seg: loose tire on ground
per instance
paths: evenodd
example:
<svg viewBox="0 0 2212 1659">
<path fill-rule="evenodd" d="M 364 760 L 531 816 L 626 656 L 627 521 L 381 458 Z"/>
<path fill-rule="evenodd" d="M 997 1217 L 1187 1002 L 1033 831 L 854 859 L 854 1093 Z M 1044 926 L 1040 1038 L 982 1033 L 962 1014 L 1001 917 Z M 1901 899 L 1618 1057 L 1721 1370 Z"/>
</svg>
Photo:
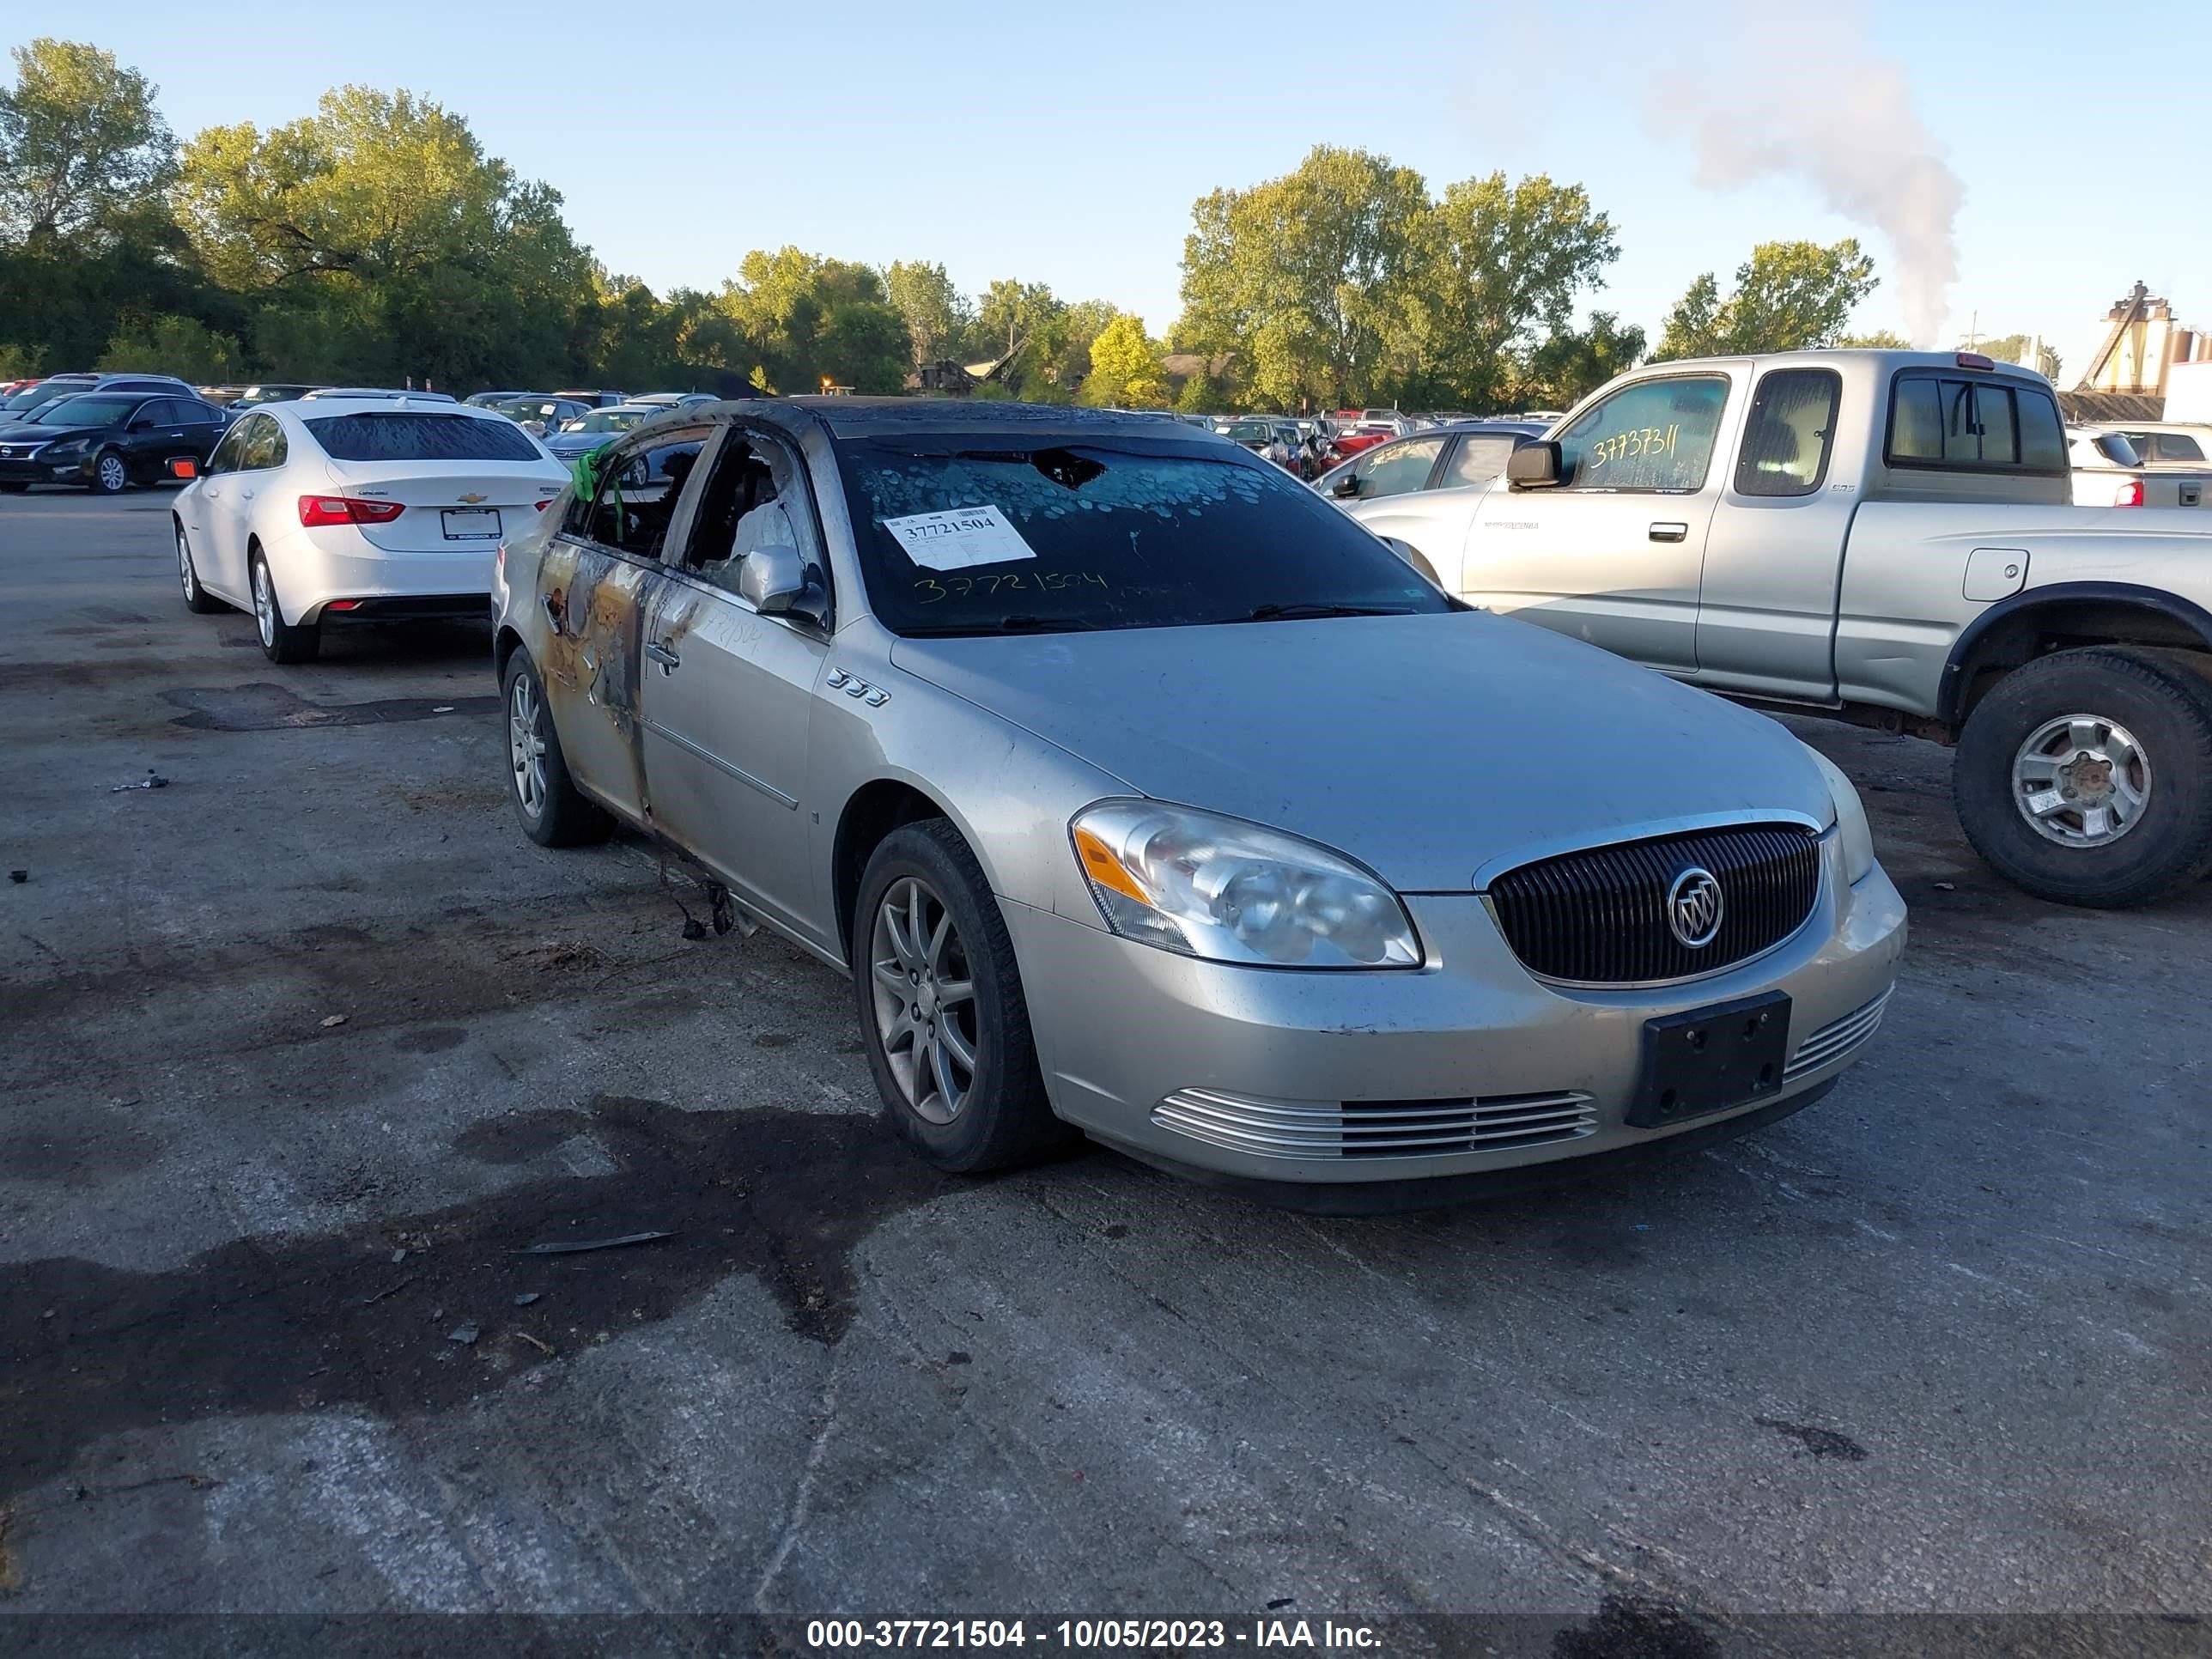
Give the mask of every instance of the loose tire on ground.
<svg viewBox="0 0 2212 1659">
<path fill-rule="evenodd" d="M 1039 1067 L 1023 989 L 1005 920 L 971 850 L 949 822 L 933 818 L 902 826 L 877 847 L 861 878 L 849 945 L 857 1005 L 872 1066 L 888 1115 L 897 1131 L 938 1167 L 960 1173 L 978 1173 L 1024 1161 L 1078 1138 L 1050 1110 Z M 959 1099 L 949 1106 L 940 1089 L 915 1080 L 934 1071 L 939 1052 Z M 921 915 L 921 925 L 886 923 L 887 902 L 896 916 Z"/>
<path fill-rule="evenodd" d="M 604 842 L 616 826 L 611 816 L 579 791 L 568 773 L 542 681 L 526 649 L 518 646 L 508 660 L 501 684 L 507 725 L 510 793 L 526 834 L 540 845 L 557 848 Z"/>
<path fill-rule="evenodd" d="M 2081 907 L 2118 908 L 2146 904 L 2212 870 L 2212 687 L 2200 674 L 2158 653 L 2119 647 L 2097 647 L 2057 653 L 2032 661 L 2005 678 L 1977 705 L 1961 732 L 1954 763 L 1954 799 L 1962 828 L 1977 851 L 2000 875 L 2039 898 Z M 2117 727 L 2132 742 L 2101 751 L 2135 756 L 2118 766 L 2092 760 L 2088 775 L 2094 783 L 2107 774 L 2143 795 L 2141 808 L 2121 832 L 2090 841 L 2081 833 L 2088 820 L 2069 796 L 2048 834 L 2036 830 L 2023 800 L 2054 805 L 2039 786 L 2053 753 L 2090 756 L 2063 725 L 2086 716 L 2081 738 L 2106 740 Z M 2075 787 L 2075 763 L 2052 784 Z M 2026 748 L 2048 730 L 2051 736 L 2031 756 Z"/>
<path fill-rule="evenodd" d="M 263 650 L 270 661 L 284 665 L 313 661 L 319 653 L 319 625 L 287 623 L 264 555 L 257 548 L 251 553 L 249 575 L 252 590 L 253 609 Z"/>
</svg>

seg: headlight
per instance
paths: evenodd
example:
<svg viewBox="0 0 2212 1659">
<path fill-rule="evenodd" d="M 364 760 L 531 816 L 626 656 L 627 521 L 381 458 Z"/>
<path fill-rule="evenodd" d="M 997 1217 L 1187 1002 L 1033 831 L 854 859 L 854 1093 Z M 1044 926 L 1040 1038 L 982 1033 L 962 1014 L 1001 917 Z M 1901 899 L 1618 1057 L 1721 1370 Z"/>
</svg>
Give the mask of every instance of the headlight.
<svg viewBox="0 0 2212 1659">
<path fill-rule="evenodd" d="M 1847 882 L 1855 884 L 1873 869 L 1875 859 L 1869 823 L 1856 788 L 1844 773 L 1820 752 L 1807 745 L 1808 754 L 1819 767 L 1829 787 L 1837 814 L 1838 830 Z"/>
<path fill-rule="evenodd" d="M 62 461 L 76 459 L 82 455 L 88 446 L 88 440 L 78 439 L 55 441 L 33 453 L 38 459 L 49 461 Z"/>
<path fill-rule="evenodd" d="M 1236 819 L 1139 800 L 1114 800 L 1087 808 L 1071 824 L 1072 842 L 1108 927 L 1120 935 L 1184 955 L 1230 963 L 1318 969 L 1418 967 L 1422 957 L 1409 917 L 1395 894 L 1365 871 L 1322 847 Z"/>
</svg>

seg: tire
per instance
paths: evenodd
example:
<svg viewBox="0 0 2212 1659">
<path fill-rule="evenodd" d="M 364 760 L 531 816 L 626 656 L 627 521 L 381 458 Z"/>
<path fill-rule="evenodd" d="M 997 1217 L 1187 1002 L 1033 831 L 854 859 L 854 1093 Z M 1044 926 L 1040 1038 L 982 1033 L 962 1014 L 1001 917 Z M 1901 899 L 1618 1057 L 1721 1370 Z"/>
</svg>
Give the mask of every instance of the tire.
<svg viewBox="0 0 2212 1659">
<path fill-rule="evenodd" d="M 185 602 L 189 611 L 202 615 L 216 613 L 229 609 L 225 604 L 210 594 L 199 584 L 186 534 L 180 522 L 173 522 L 178 555 L 179 582 Z"/>
<path fill-rule="evenodd" d="M 120 454 L 112 450 L 104 450 L 96 457 L 93 465 L 90 488 L 95 495 L 112 495 L 123 493 L 130 485 L 128 465 Z"/>
<path fill-rule="evenodd" d="M 2152 653 L 2113 646 L 2059 652 L 2028 663 L 2001 680 L 1974 708 L 1961 732 L 1954 763 L 1954 799 L 1961 826 L 1978 853 L 2001 876 L 2039 898 L 2080 907 L 2116 908 L 2144 905 L 2212 870 L 2212 687 L 2198 674 Z"/>
<path fill-rule="evenodd" d="M 249 576 L 252 589 L 253 608 L 264 653 L 273 662 L 284 665 L 314 661 L 319 651 L 319 625 L 286 623 L 264 555 L 258 547 L 251 551 Z"/>
<path fill-rule="evenodd" d="M 614 817 L 577 790 L 568 772 L 542 682 L 526 650 L 517 647 L 508 662 L 501 685 L 507 726 L 510 793 L 526 834 L 540 845 L 550 847 L 577 846 L 604 841 L 615 829 Z"/>
<path fill-rule="evenodd" d="M 979 1173 L 1024 1161 L 1076 1138 L 1051 1112 L 1036 1058 L 1024 996 L 1005 921 L 970 848 L 950 823 L 933 818 L 902 826 L 878 844 L 862 876 L 849 944 L 857 1005 L 872 1073 L 894 1128 L 937 1167 L 958 1173 Z M 969 994 L 935 1000 L 939 985 L 966 986 Z M 957 1098 L 949 1098 L 943 1085 L 949 1077 Z M 918 1033 L 914 1009 L 924 1010 Z M 964 1047 L 973 1064 L 960 1061 Z"/>
<path fill-rule="evenodd" d="M 27 483 L 17 482 L 0 483 L 0 494 L 20 495 L 27 493 L 30 487 Z"/>
</svg>

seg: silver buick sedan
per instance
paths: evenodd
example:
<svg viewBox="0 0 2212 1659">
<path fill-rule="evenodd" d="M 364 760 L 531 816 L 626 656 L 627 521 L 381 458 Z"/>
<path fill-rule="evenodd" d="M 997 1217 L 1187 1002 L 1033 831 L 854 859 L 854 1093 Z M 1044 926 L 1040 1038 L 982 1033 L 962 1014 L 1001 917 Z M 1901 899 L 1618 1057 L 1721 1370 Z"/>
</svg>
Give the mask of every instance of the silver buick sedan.
<svg viewBox="0 0 2212 1659">
<path fill-rule="evenodd" d="M 929 1159 L 957 1171 L 1001 1166 L 1079 1132 L 1176 1171 L 1315 1210 L 1416 1207 L 1743 1132 L 1811 1103 L 1863 1049 L 1889 998 L 1906 921 L 1849 781 L 1776 723 L 1553 633 L 1462 608 L 1298 481 L 1221 439 L 1158 419 L 1018 405 L 805 398 L 683 408 L 584 461 L 568 491 L 499 554 L 494 593 L 513 793 L 525 833 L 548 846 L 595 840 L 623 823 L 692 860 L 726 912 L 765 924 L 850 977 L 875 1079 L 892 1121 Z"/>
</svg>

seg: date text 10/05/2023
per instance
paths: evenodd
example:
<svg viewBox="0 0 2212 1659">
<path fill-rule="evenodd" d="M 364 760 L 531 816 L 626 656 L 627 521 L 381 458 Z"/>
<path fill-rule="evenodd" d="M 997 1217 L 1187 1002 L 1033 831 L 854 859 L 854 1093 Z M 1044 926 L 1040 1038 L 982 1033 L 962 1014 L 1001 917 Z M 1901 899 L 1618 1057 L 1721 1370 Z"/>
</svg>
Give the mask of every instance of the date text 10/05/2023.
<svg viewBox="0 0 2212 1659">
<path fill-rule="evenodd" d="M 810 1620 L 805 1635 L 809 1648 L 833 1650 L 871 1648 L 1016 1649 L 1034 1645 L 1083 1650 L 1108 1649 L 1181 1650 L 1211 1648 L 1324 1648 L 1373 1650 L 1380 1644 L 1377 1633 L 1370 1626 L 1333 1620 L 1264 1619 L 1239 1623 L 1222 1620 L 1078 1619 L 1056 1621 L 921 1619 L 865 1620 Z"/>
</svg>

